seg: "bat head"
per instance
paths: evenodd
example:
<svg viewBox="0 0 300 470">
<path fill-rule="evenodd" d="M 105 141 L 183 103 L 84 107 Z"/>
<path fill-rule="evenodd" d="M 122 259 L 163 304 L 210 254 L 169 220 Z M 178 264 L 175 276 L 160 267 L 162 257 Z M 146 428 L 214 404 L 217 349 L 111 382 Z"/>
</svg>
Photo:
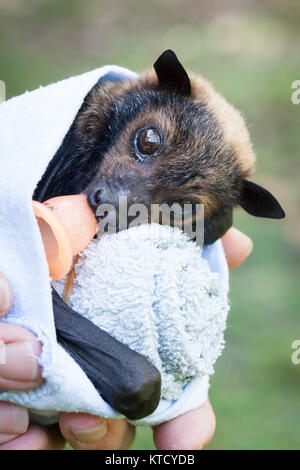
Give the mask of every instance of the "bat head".
<svg viewBox="0 0 300 470">
<path fill-rule="evenodd" d="M 172 206 L 175 202 L 177 208 L 190 207 L 191 220 L 196 223 L 196 206 L 201 203 L 204 208 L 204 243 L 211 243 L 223 235 L 232 224 L 233 207 L 240 206 L 250 214 L 258 217 L 283 218 L 284 213 L 279 203 L 271 193 L 250 180 L 255 164 L 255 156 L 244 120 L 240 113 L 225 101 L 202 76 L 187 72 L 171 50 L 167 50 L 155 61 L 154 70 L 144 72 L 136 79 L 129 79 L 121 74 L 110 73 L 100 79 L 87 95 L 62 145 L 50 165 L 41 183 L 43 190 L 38 196 L 44 200 L 55 195 L 85 192 L 91 208 L 96 212 L 99 207 L 106 204 L 119 208 L 120 195 L 126 197 L 128 206 L 138 204 L 150 209 L 152 204 Z"/>
</svg>

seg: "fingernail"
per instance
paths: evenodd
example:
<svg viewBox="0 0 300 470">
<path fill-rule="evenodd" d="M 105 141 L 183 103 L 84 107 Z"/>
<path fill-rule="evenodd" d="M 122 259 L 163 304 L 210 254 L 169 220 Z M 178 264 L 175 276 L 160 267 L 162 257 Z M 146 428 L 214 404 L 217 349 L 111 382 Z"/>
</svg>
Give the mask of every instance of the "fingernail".
<svg viewBox="0 0 300 470">
<path fill-rule="evenodd" d="M 8 282 L 0 273 L 0 312 L 3 313 L 7 313 L 10 307 L 11 301 L 11 295 Z"/>
<path fill-rule="evenodd" d="M 37 351 L 34 350 L 33 344 L 29 341 L 18 341 L 6 344 L 5 350 L 6 358 L 6 364 L 0 364 L 0 377 L 4 379 L 19 381 L 32 381 L 37 379 L 39 367 L 37 359 Z M 39 344 L 37 343 L 36 347 L 39 348 Z"/>
<path fill-rule="evenodd" d="M 25 408 L 7 403 L 3 403 L 1 406 L 1 413 L 0 432 L 10 434 L 22 434 L 26 432 L 28 427 L 29 421 L 28 411 Z"/>
<path fill-rule="evenodd" d="M 104 437 L 107 433 L 107 424 L 105 420 L 97 426 L 89 429 L 81 430 L 71 430 L 71 431 L 75 438 L 77 440 L 84 443 L 93 443 L 98 441 L 104 438 Z"/>
<path fill-rule="evenodd" d="M 13 406 L 12 418 L 13 420 L 12 430 L 12 434 L 22 434 L 26 432 L 29 424 L 28 410 L 27 412 L 26 408 L 25 408 Z"/>
</svg>

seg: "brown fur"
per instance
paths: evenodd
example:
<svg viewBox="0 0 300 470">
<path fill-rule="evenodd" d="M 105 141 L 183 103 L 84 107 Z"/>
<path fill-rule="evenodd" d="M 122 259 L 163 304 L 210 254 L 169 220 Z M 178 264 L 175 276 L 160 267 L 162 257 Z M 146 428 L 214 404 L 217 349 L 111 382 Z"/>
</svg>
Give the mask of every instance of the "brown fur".
<svg viewBox="0 0 300 470">
<path fill-rule="evenodd" d="M 192 96 L 196 101 L 205 102 L 210 112 L 214 115 L 223 131 L 224 137 L 224 141 L 234 149 L 238 164 L 243 174 L 244 179 L 251 176 L 255 166 L 255 155 L 245 121 L 240 112 L 228 103 L 220 94 L 216 92 L 211 84 L 202 76 L 189 72 L 189 76 L 192 84 Z"/>
<path fill-rule="evenodd" d="M 115 145 L 109 150 L 97 174 L 105 175 L 107 180 L 111 180 L 127 172 L 134 172 L 146 179 L 152 179 L 159 183 L 160 188 L 151 194 L 151 202 L 162 202 L 162 198 L 167 198 L 171 191 L 173 198 L 192 198 L 198 203 L 204 203 L 207 216 L 222 203 L 228 189 L 224 187 L 224 195 L 219 183 L 228 174 L 237 173 L 239 179 L 250 176 L 255 163 L 255 157 L 244 121 L 240 113 L 227 103 L 212 87 L 203 77 L 190 73 L 192 89 L 191 101 L 205 107 L 212 115 L 218 124 L 222 132 L 222 140 L 219 144 L 218 154 L 223 153 L 224 158 L 210 169 L 209 164 L 205 169 L 205 177 L 193 178 L 179 187 L 173 184 L 163 176 L 177 172 L 179 165 L 190 167 L 196 157 L 195 150 L 200 147 L 203 136 L 200 129 L 195 129 L 194 133 L 189 135 L 185 143 L 184 154 L 179 144 L 181 136 L 176 135 L 177 129 L 174 114 L 171 108 L 154 109 L 150 106 L 129 123 L 124 129 Z M 85 108 L 78 116 L 76 123 L 76 131 L 84 141 L 94 142 L 101 133 L 102 124 L 108 119 L 115 102 L 130 93 L 148 90 L 157 90 L 157 78 L 154 71 L 148 71 L 141 74 L 138 80 L 125 81 L 120 83 L 110 82 L 94 87 L 85 101 Z M 150 171 L 149 167 L 140 168 L 140 164 L 132 156 L 129 145 L 130 137 L 134 130 L 150 122 L 161 128 L 167 137 L 163 155 L 159 158 L 153 160 Z M 213 139 L 214 135 L 208 135 L 204 137 Z"/>
<path fill-rule="evenodd" d="M 233 148 L 239 166 L 244 177 L 250 177 L 255 167 L 255 156 L 248 131 L 244 119 L 239 111 L 231 105 L 218 93 L 214 89 L 211 83 L 203 77 L 192 72 L 188 72 L 191 82 L 192 93 L 191 96 L 194 101 L 200 104 L 204 104 L 207 108 L 215 117 L 223 131 L 225 143 Z M 99 132 L 99 128 L 108 116 L 110 107 L 117 99 L 122 97 L 130 91 L 136 90 L 157 89 L 157 78 L 154 70 L 149 70 L 141 73 L 138 80 L 130 80 L 120 83 L 108 82 L 100 87 L 94 87 L 91 91 L 86 100 L 86 109 L 77 117 L 77 131 L 81 137 L 91 136 L 95 137 Z M 159 122 L 164 124 L 168 135 L 170 135 L 173 129 L 171 121 L 166 121 L 164 113 L 161 112 Z M 146 122 L 146 116 L 143 120 Z"/>
</svg>

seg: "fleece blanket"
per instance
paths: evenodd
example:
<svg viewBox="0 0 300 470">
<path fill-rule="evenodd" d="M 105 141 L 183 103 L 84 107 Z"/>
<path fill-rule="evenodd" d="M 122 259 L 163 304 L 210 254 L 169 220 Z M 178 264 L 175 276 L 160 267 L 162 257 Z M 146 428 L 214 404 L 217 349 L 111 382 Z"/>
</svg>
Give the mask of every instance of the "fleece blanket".
<svg viewBox="0 0 300 470">
<path fill-rule="evenodd" d="M 109 72 L 117 72 L 132 78 L 136 76 L 133 72 L 114 66 L 107 66 L 18 96 L 0 105 L 0 162 L 1 166 L 0 179 L 1 196 L 0 217 L 0 269 L 9 279 L 14 290 L 14 305 L 4 320 L 27 328 L 37 335 L 43 346 L 41 356 L 39 360 L 43 368 L 44 385 L 33 391 L 21 392 L 12 392 L 0 391 L 0 400 L 15 402 L 31 408 L 33 419 L 44 424 L 55 422 L 59 411 L 81 411 L 112 418 L 120 416 L 101 397 L 85 374 L 77 364 L 57 342 L 52 311 L 51 288 L 46 259 L 39 230 L 33 214 L 31 201 L 34 189 L 42 176 L 49 162 L 59 147 L 87 93 L 98 80 Z M 172 418 L 184 412 L 201 405 L 207 397 L 208 383 L 208 375 L 203 373 L 183 385 L 177 399 L 163 399 L 154 414 L 141 420 L 140 424 L 153 425 Z M 221 242 L 219 241 L 205 248 L 200 256 L 207 259 L 211 272 L 217 272 L 221 281 L 220 294 L 226 296 L 228 288 L 228 275 L 226 262 Z M 219 354 L 227 308 L 225 304 L 216 349 Z"/>
</svg>

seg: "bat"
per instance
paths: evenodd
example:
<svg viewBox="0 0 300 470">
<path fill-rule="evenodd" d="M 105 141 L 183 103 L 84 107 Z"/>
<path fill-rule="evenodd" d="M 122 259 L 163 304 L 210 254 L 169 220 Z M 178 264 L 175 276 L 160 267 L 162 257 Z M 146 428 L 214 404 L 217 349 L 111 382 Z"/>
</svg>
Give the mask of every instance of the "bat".
<svg viewBox="0 0 300 470">
<path fill-rule="evenodd" d="M 251 180 L 256 159 L 245 122 L 240 112 L 225 101 L 205 78 L 192 72 L 187 72 L 173 51 L 167 49 L 156 61 L 152 70 L 143 71 L 137 78 L 131 79 L 121 73 L 110 72 L 99 79 L 87 95 L 59 149 L 47 168 L 34 193 L 34 199 L 42 202 L 52 197 L 71 194 L 85 193 L 91 208 L 97 216 L 98 207 L 106 203 L 118 211 L 120 196 L 125 195 L 129 204 L 139 203 L 148 208 L 153 204 L 177 204 L 182 208 L 188 203 L 192 208 L 193 223 L 197 222 L 195 216 L 195 207 L 201 203 L 204 208 L 204 244 L 211 244 L 222 236 L 232 225 L 233 210 L 240 206 L 252 216 L 281 219 L 285 214 L 277 199 L 266 189 Z M 110 376 L 103 385 L 97 383 L 95 367 L 98 367 L 100 377 L 104 354 L 100 347 L 103 340 L 103 332 L 94 325 L 85 334 L 83 323 L 88 321 L 74 311 L 54 292 L 53 297 L 54 311 L 58 338 L 65 348 L 80 364 L 105 399 L 126 416 L 136 419 L 147 414 L 155 409 L 158 403 L 160 382 L 159 373 L 153 366 L 145 366 L 145 382 L 137 385 L 135 396 L 143 396 L 144 400 L 130 400 L 125 375 L 132 377 L 134 369 L 127 371 L 128 363 L 132 366 L 136 361 L 124 345 L 121 352 L 108 334 L 104 342 L 106 350 L 115 351 L 114 361 L 123 361 L 124 367 L 116 368 L 114 386 L 110 385 Z M 92 340 L 93 344 L 92 372 L 88 346 Z M 147 389 L 150 394 L 138 392 Z M 67 319 L 76 317 L 73 323 Z"/>
</svg>

